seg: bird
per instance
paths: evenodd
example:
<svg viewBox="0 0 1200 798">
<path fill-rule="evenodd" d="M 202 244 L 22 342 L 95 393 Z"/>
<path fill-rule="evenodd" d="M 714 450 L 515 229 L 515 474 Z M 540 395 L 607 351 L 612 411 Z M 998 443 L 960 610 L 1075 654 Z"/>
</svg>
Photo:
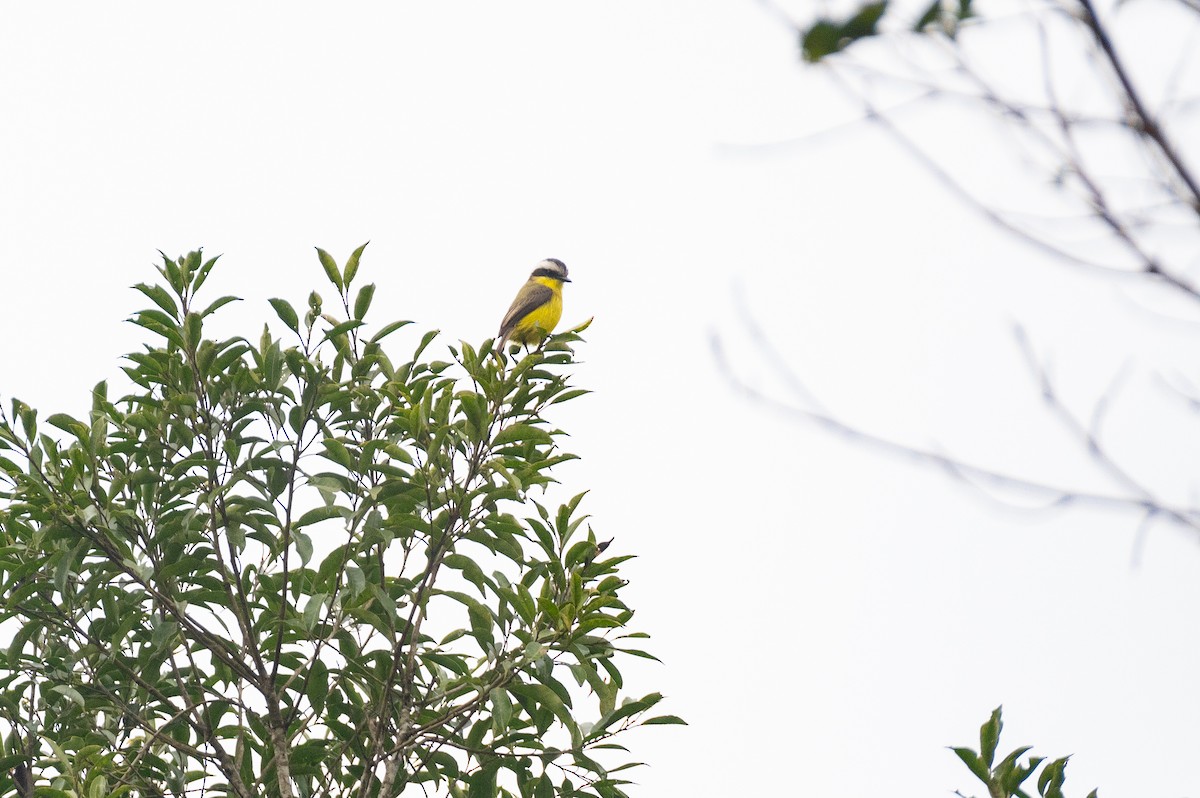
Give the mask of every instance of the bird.
<svg viewBox="0 0 1200 798">
<path fill-rule="evenodd" d="M 526 282 L 519 291 L 503 320 L 497 337 L 499 342 L 497 348 L 502 351 L 506 342 L 511 341 L 522 345 L 540 344 L 553 330 L 560 320 L 562 312 L 562 285 L 569 281 L 567 267 L 561 260 L 549 258 L 539 262 Z"/>
</svg>

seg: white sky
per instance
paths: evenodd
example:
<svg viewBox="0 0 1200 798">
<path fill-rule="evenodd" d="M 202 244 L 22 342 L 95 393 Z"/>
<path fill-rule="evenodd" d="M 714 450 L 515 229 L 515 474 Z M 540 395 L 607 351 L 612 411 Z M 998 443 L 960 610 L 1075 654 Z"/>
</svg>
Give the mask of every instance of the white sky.
<svg viewBox="0 0 1200 798">
<path fill-rule="evenodd" d="M 1127 359 L 1135 370 L 1110 427 L 1114 448 L 1173 497 L 1188 498 L 1197 450 L 1192 421 L 1154 385 L 1154 374 L 1189 375 L 1197 327 L 1157 323 L 1137 306 L 1160 300 L 1050 263 L 1004 239 L 955 203 L 875 131 L 853 126 L 798 147 L 758 150 L 727 146 L 779 141 L 835 126 L 853 114 L 819 75 L 800 66 L 793 37 L 752 1 L 603 3 L 167 4 L 5 3 L 0 18 L 0 398 L 20 397 L 44 412 L 81 412 L 94 382 L 118 376 L 119 355 L 138 347 L 139 331 L 122 320 L 145 303 L 127 286 L 152 279 L 156 251 L 224 253 L 207 290 L 246 298 L 221 315 L 230 331 L 256 336 L 274 295 L 299 303 L 324 280 L 312 246 L 343 258 L 369 238 L 360 280 L 378 282 L 374 319 L 411 318 L 453 341 L 488 337 L 535 261 L 558 256 L 571 267 L 564 323 L 595 317 L 576 382 L 595 391 L 557 417 L 582 460 L 561 473 L 570 492 L 586 489 L 597 532 L 631 554 L 629 599 L 663 666 L 629 663 L 634 694 L 660 689 L 690 727 L 649 729 L 626 742 L 644 762 L 633 796 L 981 794 L 946 745 L 975 744 L 978 726 L 997 703 L 1006 706 L 1005 750 L 1024 744 L 1047 756 L 1075 755 L 1067 774 L 1071 794 L 1187 796 L 1200 792 L 1194 753 L 1200 745 L 1197 540 L 1154 526 L 1134 566 L 1136 518 L 1079 510 L 1047 516 L 1003 511 L 941 475 L 888 461 L 739 399 L 717 374 L 707 340 L 718 329 L 750 378 L 772 384 L 736 322 L 735 285 L 821 400 L 855 424 L 1025 474 L 1101 488 L 1106 484 L 1043 410 L 1009 333 L 1021 321 L 1084 413 Z M 929 122 L 956 154 L 1004 152 L 993 142 L 958 138 Z"/>
</svg>

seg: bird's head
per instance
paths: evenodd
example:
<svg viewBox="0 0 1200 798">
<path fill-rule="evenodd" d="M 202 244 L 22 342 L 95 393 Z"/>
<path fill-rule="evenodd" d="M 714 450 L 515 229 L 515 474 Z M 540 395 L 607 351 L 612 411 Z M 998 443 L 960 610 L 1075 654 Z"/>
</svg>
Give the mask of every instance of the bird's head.
<svg viewBox="0 0 1200 798">
<path fill-rule="evenodd" d="M 566 265 L 561 260 L 550 258 L 540 262 L 531 274 L 531 278 L 537 278 L 539 277 L 552 279 L 563 283 L 570 282 Z"/>
</svg>

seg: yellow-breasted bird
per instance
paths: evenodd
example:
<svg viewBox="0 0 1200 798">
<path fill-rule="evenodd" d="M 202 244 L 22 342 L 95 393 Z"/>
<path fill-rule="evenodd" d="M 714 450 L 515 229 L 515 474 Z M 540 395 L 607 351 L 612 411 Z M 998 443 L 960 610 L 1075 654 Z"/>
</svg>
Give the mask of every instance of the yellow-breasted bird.
<svg viewBox="0 0 1200 798">
<path fill-rule="evenodd" d="M 518 293 L 502 322 L 499 330 L 497 350 L 502 351 L 506 341 L 512 341 L 523 345 L 538 344 L 551 333 L 561 318 L 562 310 L 562 285 L 569 281 L 567 266 L 559 259 L 549 258 L 538 263 L 525 284 Z"/>
</svg>

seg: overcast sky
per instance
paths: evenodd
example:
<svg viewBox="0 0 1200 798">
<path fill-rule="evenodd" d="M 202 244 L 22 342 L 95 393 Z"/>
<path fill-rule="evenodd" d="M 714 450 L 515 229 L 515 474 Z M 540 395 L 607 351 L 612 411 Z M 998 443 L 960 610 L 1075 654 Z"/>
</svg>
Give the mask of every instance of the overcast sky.
<svg viewBox="0 0 1200 798">
<path fill-rule="evenodd" d="M 257 336 L 273 295 L 299 302 L 324 280 L 313 246 L 343 258 L 368 239 L 360 280 L 377 282 L 374 318 L 411 318 L 452 342 L 489 337 L 535 261 L 555 256 L 570 265 L 564 324 L 593 318 L 575 381 L 595 391 L 555 417 L 582 459 L 561 471 L 568 491 L 591 490 L 585 507 L 619 553 L 631 553 L 629 600 L 663 665 L 630 663 L 633 693 L 664 691 L 666 709 L 692 724 L 641 731 L 627 742 L 643 762 L 632 796 L 931 796 L 982 792 L 945 746 L 975 744 L 978 726 L 1003 702 L 1006 745 L 1071 759 L 1071 794 L 1198 796 L 1200 540 L 1157 525 L 1137 544 L 1138 517 L 1081 509 L 1049 514 L 1008 510 L 942 475 L 865 451 L 744 400 L 721 377 L 708 342 L 719 333 L 745 378 L 779 395 L 786 389 L 752 348 L 738 316 L 738 294 L 814 393 L 840 416 L 870 430 L 1015 472 L 1098 489 L 1107 484 L 1043 408 L 1010 333 L 1018 321 L 1084 412 L 1126 362 L 1133 373 L 1108 429 L 1117 451 L 1174 497 L 1188 498 L 1196 463 L 1192 421 L 1156 387 L 1156 375 L 1193 373 L 1197 326 L 1146 320 L 1156 296 L 1056 265 L 1006 239 L 961 207 L 874 129 L 847 123 L 856 113 L 819 74 L 800 65 L 794 37 L 755 1 L 603 3 L 173 4 L 6 3 L 0 21 L 0 398 L 20 397 L 43 411 L 83 412 L 93 383 L 119 377 L 119 356 L 138 347 L 141 333 L 123 320 L 146 302 L 128 286 L 153 279 L 157 249 L 175 255 L 200 246 L 223 257 L 206 290 L 246 299 L 221 314 L 229 333 Z M 929 136 L 960 155 L 1004 153 L 1002 142 L 958 135 L 929 115 Z"/>
</svg>

